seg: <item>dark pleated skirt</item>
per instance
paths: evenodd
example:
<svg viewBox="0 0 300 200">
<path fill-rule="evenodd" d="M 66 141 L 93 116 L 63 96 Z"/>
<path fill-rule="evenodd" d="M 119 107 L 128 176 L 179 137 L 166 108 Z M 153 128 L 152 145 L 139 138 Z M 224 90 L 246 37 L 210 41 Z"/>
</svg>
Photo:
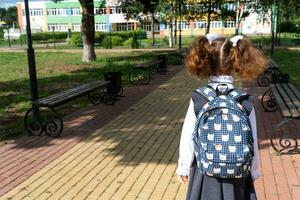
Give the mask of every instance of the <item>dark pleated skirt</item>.
<svg viewBox="0 0 300 200">
<path fill-rule="evenodd" d="M 228 179 L 216 178 L 204 175 L 200 173 L 197 167 L 196 162 L 194 162 L 190 172 L 188 189 L 187 196 L 187 200 L 257 200 L 256 195 L 251 174 L 247 178 L 233 179 Z"/>
</svg>

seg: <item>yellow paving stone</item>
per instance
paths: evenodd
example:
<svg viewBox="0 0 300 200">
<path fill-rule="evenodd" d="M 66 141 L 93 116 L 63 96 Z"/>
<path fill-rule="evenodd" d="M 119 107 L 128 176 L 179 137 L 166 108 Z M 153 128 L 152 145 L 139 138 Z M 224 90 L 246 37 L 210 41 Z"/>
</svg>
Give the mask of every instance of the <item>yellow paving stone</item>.
<svg viewBox="0 0 300 200">
<path fill-rule="evenodd" d="M 119 172 L 115 171 L 112 171 L 112 174 L 117 174 Z M 97 188 L 95 191 L 99 193 L 100 192 L 102 192 L 97 190 Z M 111 180 L 112 179 L 108 179 L 107 181 Z M 155 143 L 156 146 L 158 143 Z M 153 149 L 155 149 L 154 147 Z M 152 149 L 151 148 L 151 150 L 152 150 Z"/>
<path fill-rule="evenodd" d="M 111 171 L 111 173 L 114 173 L 114 171 Z M 109 177 L 108 180 L 112 178 L 110 177 Z M 135 152 L 134 154 L 136 154 Z M 105 174 L 106 174 L 106 173 L 105 172 Z M 97 190 L 97 192 L 98 192 L 98 191 Z"/>
</svg>

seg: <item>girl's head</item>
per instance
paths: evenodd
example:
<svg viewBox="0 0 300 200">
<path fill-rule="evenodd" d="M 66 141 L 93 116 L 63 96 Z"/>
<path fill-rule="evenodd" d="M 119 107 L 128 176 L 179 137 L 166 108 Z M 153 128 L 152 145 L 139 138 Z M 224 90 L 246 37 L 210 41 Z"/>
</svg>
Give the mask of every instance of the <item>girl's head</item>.
<svg viewBox="0 0 300 200">
<path fill-rule="evenodd" d="M 235 75 L 242 79 L 252 79 L 258 76 L 265 68 L 267 61 L 265 57 L 262 52 L 253 46 L 248 40 L 244 39 L 239 39 L 234 47 L 233 44 L 229 39 L 223 38 L 217 38 L 210 42 L 206 37 L 202 36 L 197 37 L 194 43 L 191 47 L 186 57 L 186 65 L 190 73 L 195 75 L 200 78 L 206 78 L 210 76 L 227 75 Z"/>
</svg>

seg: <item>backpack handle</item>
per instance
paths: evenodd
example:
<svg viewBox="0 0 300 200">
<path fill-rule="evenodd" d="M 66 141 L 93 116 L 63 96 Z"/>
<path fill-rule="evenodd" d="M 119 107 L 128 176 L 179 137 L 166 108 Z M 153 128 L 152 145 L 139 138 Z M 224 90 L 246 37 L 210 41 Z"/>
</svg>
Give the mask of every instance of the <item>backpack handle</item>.
<svg viewBox="0 0 300 200">
<path fill-rule="evenodd" d="M 218 84 L 216 88 L 216 92 L 217 96 L 224 95 L 228 95 L 229 93 L 229 89 L 227 84 Z M 225 90 L 223 91 L 219 89 L 219 85 L 220 86 L 224 88 L 225 86 Z"/>
</svg>

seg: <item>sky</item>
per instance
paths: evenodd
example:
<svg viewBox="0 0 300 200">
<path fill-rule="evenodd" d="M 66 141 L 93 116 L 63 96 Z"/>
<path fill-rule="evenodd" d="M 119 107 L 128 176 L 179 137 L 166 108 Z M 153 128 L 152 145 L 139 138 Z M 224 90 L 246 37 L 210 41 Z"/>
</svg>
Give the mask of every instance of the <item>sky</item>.
<svg viewBox="0 0 300 200">
<path fill-rule="evenodd" d="M 0 7 L 2 7 L 6 8 L 12 6 L 16 6 L 16 3 L 19 1 L 24 1 L 22 0 L 0 0 Z M 42 1 L 40 0 L 28 0 L 31 1 Z"/>
</svg>

